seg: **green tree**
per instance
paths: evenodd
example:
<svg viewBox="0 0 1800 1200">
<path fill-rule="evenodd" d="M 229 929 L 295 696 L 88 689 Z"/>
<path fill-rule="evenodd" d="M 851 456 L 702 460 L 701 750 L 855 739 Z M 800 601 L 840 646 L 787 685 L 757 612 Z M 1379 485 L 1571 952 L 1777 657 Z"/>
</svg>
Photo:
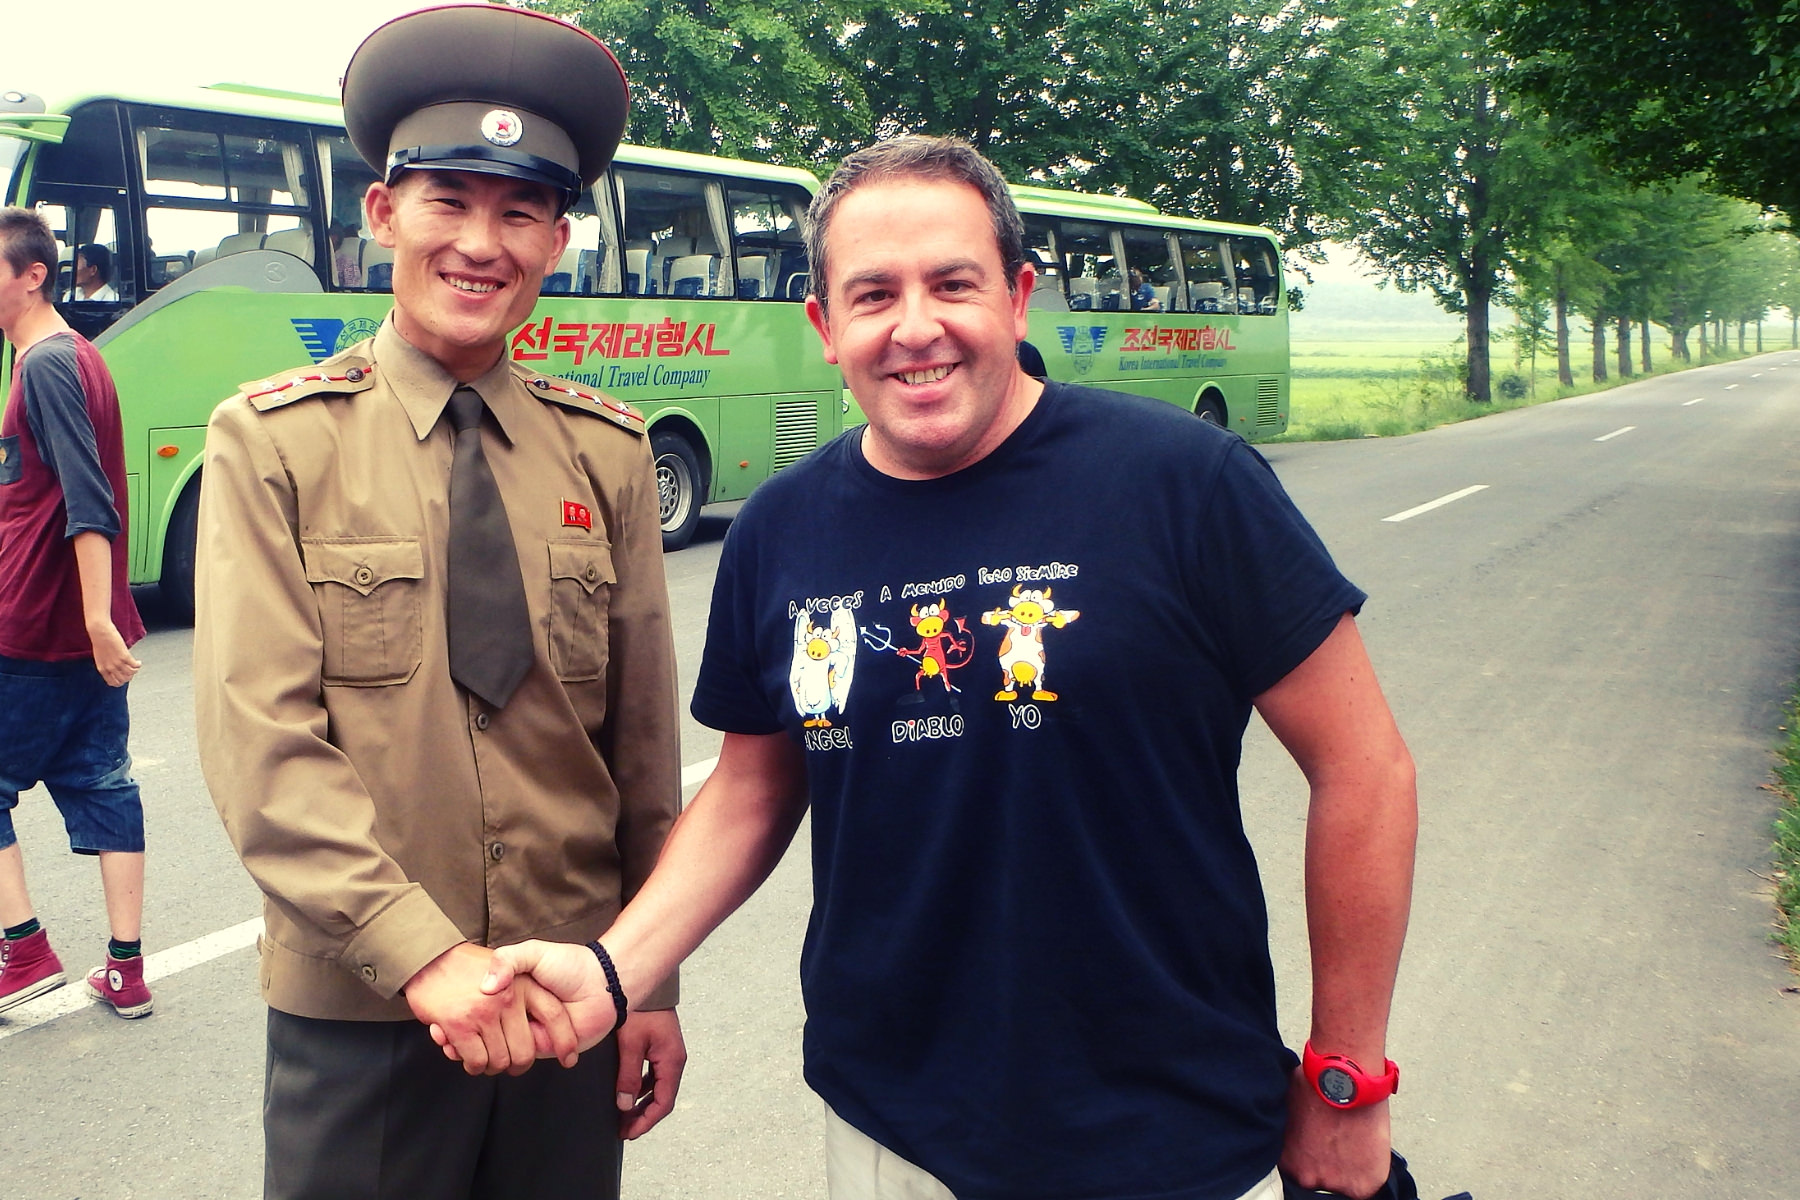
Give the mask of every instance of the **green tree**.
<svg viewBox="0 0 1800 1200">
<path fill-rule="evenodd" d="M 1540 178 L 1548 149 L 1539 124 L 1515 113 L 1500 90 L 1506 66 L 1479 34 L 1455 25 L 1442 11 L 1405 3 L 1392 6 L 1392 30 L 1384 46 L 1393 78 L 1405 85 L 1405 93 L 1386 98 L 1380 115 L 1385 123 L 1371 155 L 1342 162 L 1337 168 L 1348 175 L 1356 200 L 1339 222 L 1359 250 L 1384 269 L 1402 290 L 1427 289 L 1446 311 L 1466 316 L 1467 395 L 1480 403 L 1491 400 L 1489 314 L 1492 301 L 1503 298 L 1519 254 L 1546 213 Z"/>
<path fill-rule="evenodd" d="M 1641 179 L 1677 179 L 1694 172 L 1707 172 L 1722 191 L 1800 212 L 1800 0 L 1665 0 L 1648 6 L 1616 0 L 1467 0 L 1466 9 L 1495 32 L 1495 47 L 1519 60 L 1513 86 L 1540 103 L 1569 129 L 1594 139 L 1605 157 Z"/>
<path fill-rule="evenodd" d="M 861 76 L 842 52 L 843 30 L 870 6 L 860 0 L 817 0 L 801 5 L 776 5 L 759 0 L 521 0 L 526 6 L 572 19 L 607 43 L 619 59 L 631 86 L 631 108 L 626 137 L 639 144 L 811 167 L 867 141 L 874 125 Z"/>
</svg>

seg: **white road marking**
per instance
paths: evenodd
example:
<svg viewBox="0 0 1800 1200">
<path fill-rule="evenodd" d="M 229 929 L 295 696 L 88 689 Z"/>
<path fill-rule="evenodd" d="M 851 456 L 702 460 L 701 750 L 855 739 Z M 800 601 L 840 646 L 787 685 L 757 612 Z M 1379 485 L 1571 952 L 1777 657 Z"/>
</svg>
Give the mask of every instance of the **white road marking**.
<svg viewBox="0 0 1800 1200">
<path fill-rule="evenodd" d="M 151 983 L 255 944 L 264 922 L 258 917 L 145 957 L 145 981 Z M 68 969 L 69 980 L 61 988 L 18 1007 L 0 1018 L 0 1040 L 100 1003 L 86 983 L 83 970 Z"/>
<path fill-rule="evenodd" d="M 1594 441 L 1599 442 L 1605 442 L 1612 439 L 1634 430 L 1637 426 L 1626 426 L 1605 435 L 1595 438 Z"/>
<path fill-rule="evenodd" d="M 1734 390 L 1739 387 L 1739 384 L 1733 383 L 1726 386 L 1725 390 Z"/>
<path fill-rule="evenodd" d="M 1699 397 L 1683 403 L 1683 406 L 1691 406 L 1703 402 L 1706 397 Z"/>
<path fill-rule="evenodd" d="M 150 984 L 255 944 L 264 927 L 261 916 L 145 956 L 145 981 Z M 101 1003 L 86 984 L 84 970 L 67 969 L 68 982 L 56 990 L 0 1015 L 0 1040 Z M 715 757 L 684 766 L 680 783 L 684 790 L 704 782 L 719 760 Z"/>
<path fill-rule="evenodd" d="M 690 764 L 683 768 L 681 779 L 681 785 L 683 789 L 695 786 L 704 782 L 718 763 L 718 758 L 716 757 Z"/>
<path fill-rule="evenodd" d="M 1413 517 L 1454 502 L 1488 488 L 1490 485 L 1474 485 L 1405 511 L 1383 518 L 1384 522 L 1395 523 L 1407 520 Z"/>
</svg>

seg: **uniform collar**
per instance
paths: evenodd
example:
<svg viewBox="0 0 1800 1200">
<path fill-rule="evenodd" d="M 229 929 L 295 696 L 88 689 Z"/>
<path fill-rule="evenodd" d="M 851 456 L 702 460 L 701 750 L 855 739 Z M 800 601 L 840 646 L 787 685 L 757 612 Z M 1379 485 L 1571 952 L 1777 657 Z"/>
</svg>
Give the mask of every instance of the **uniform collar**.
<svg viewBox="0 0 1800 1200">
<path fill-rule="evenodd" d="M 420 442 L 426 439 L 439 422 L 458 381 L 442 365 L 406 340 L 397 330 L 391 311 L 375 337 L 375 358 L 386 381 L 409 418 Z M 469 383 L 483 398 L 508 444 L 515 442 L 512 425 L 516 424 L 519 396 L 508 356 L 503 353 L 491 370 Z"/>
</svg>

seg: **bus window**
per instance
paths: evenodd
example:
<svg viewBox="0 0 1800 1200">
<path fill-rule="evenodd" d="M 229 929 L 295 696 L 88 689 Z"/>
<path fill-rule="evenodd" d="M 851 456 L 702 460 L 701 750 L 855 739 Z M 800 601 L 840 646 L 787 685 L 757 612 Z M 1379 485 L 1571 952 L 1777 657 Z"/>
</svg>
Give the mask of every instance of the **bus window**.
<svg viewBox="0 0 1800 1200">
<path fill-rule="evenodd" d="M 703 178 L 682 173 L 634 168 L 617 171 L 625 256 L 625 290 L 627 294 L 702 297 L 735 295 L 734 269 L 722 250 L 729 237 L 724 228 L 724 204 L 717 185 Z"/>
<path fill-rule="evenodd" d="M 609 181 L 605 179 L 586 190 L 567 214 L 571 230 L 570 240 L 556 268 L 546 279 L 543 289 L 545 293 L 566 292 L 583 295 L 619 294 L 622 290 L 617 225 L 613 213 Z"/>
<path fill-rule="evenodd" d="M 1229 241 L 1237 287 L 1237 311 L 1246 314 L 1271 315 L 1276 312 L 1279 300 L 1279 279 L 1273 245 L 1261 238 L 1232 236 Z"/>
<path fill-rule="evenodd" d="M 803 191 L 772 184 L 752 190 L 732 187 L 727 194 L 733 233 L 738 299 L 803 299 L 811 282 L 802 232 L 802 223 L 809 198 Z"/>
<path fill-rule="evenodd" d="M 200 115 L 149 111 L 136 113 L 135 134 L 146 204 L 144 229 L 149 261 L 149 288 L 154 289 L 215 259 L 250 250 L 275 249 L 294 254 L 319 270 L 310 211 L 309 157 L 303 141 L 282 131 L 197 127 Z"/>
<path fill-rule="evenodd" d="M 1076 310 L 1120 310 L 1123 283 L 1111 228 L 1099 225 L 1064 221 L 1060 226 L 1058 239 L 1067 275 L 1069 309 Z"/>
<path fill-rule="evenodd" d="M 1130 307 L 1135 311 L 1174 311 L 1185 306 L 1177 303 L 1179 277 L 1172 249 L 1172 238 L 1163 231 L 1127 226 L 1122 232 L 1130 281 Z"/>
<path fill-rule="evenodd" d="M 35 154 L 28 204 L 46 216 L 58 241 L 61 264 L 56 294 L 60 301 L 81 302 L 78 309 L 64 311 L 67 318 L 85 336 L 94 338 L 138 298 L 138 268 L 129 240 L 122 240 L 126 177 L 117 104 L 98 101 L 75 109 L 62 144 L 42 145 Z M 93 264 L 79 264 L 81 247 L 97 246 Z M 85 265 L 83 287 L 77 288 L 77 265 Z"/>
<path fill-rule="evenodd" d="M 1025 223 L 1025 244 L 1027 261 L 1032 263 L 1036 270 L 1031 307 L 1047 311 L 1069 311 L 1068 295 L 1064 287 L 1064 274 L 1061 257 L 1058 252 L 1054 225 L 1044 221 L 1027 219 Z"/>
<path fill-rule="evenodd" d="M 391 290 L 391 259 L 389 253 L 373 241 L 363 204 L 368 187 L 378 179 L 374 171 L 363 161 L 345 135 L 316 134 L 315 146 L 322 169 L 323 208 L 326 215 L 329 253 L 329 282 L 332 287 L 347 290 Z M 374 269 L 385 262 L 389 264 L 385 270 Z"/>
<path fill-rule="evenodd" d="M 1222 252 L 1222 238 L 1213 234 L 1182 232 L 1178 237 L 1190 311 L 1212 313 L 1236 311 L 1235 295 L 1230 269 Z"/>
</svg>

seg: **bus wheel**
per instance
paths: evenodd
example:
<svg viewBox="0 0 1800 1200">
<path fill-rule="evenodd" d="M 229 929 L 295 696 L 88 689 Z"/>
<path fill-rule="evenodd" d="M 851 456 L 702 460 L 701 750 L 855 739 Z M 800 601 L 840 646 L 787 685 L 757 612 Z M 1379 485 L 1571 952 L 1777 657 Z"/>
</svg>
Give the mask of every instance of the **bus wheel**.
<svg viewBox="0 0 1800 1200">
<path fill-rule="evenodd" d="M 1209 393 L 1200 400 L 1195 410 L 1196 415 L 1206 422 L 1224 428 L 1229 428 L 1222 400 L 1215 394 Z"/>
<path fill-rule="evenodd" d="M 667 552 L 677 550 L 689 543 L 698 524 L 702 502 L 700 493 L 701 479 L 698 457 L 685 438 L 673 432 L 653 433 L 651 442 L 658 496 L 663 548 Z"/>
<path fill-rule="evenodd" d="M 191 624 L 194 620 L 197 529 L 199 482 L 197 478 L 187 486 L 177 503 L 166 531 L 159 594 L 166 617 L 178 623 Z"/>
</svg>

